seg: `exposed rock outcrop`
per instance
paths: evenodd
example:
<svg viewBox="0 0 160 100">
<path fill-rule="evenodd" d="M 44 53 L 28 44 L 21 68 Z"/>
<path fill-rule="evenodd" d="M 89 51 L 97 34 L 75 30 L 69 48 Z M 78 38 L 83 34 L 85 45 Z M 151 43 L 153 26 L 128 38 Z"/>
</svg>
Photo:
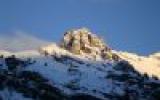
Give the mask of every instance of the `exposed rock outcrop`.
<svg viewBox="0 0 160 100">
<path fill-rule="evenodd" d="M 85 28 L 79 28 L 81 29 L 70 30 L 72 31 L 67 31 L 64 35 L 63 39 L 61 43 L 61 47 L 65 49 L 70 51 L 72 53 L 80 55 L 81 54 L 85 54 L 83 53 L 97 57 L 98 56 L 104 59 L 114 59 L 118 60 L 119 58 L 119 57 L 112 53 L 111 54 L 111 50 L 105 43 L 101 38 L 91 32 L 89 29 Z"/>
<path fill-rule="evenodd" d="M 63 48 L 70 50 L 72 53 L 79 54 L 82 52 L 87 53 L 91 53 L 95 51 L 92 49 L 97 48 L 104 50 L 103 49 L 106 47 L 105 44 L 102 39 L 99 38 L 99 37 L 92 33 L 86 28 L 80 28 L 82 29 L 73 30 L 66 32 L 65 36 L 64 34 L 63 42 L 61 43 Z"/>
</svg>

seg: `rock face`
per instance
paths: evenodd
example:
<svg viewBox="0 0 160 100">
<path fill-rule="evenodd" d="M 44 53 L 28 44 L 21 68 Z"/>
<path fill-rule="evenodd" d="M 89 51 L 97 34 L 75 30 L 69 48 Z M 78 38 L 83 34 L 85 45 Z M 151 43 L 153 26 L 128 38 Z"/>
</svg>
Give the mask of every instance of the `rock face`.
<svg viewBox="0 0 160 100">
<path fill-rule="evenodd" d="M 81 28 L 79 29 L 68 31 L 64 34 L 64 37 L 61 43 L 61 47 L 75 54 L 79 54 L 77 55 L 83 54 L 83 53 L 92 55 L 96 57 L 97 56 L 99 56 L 105 59 L 110 59 L 114 58 L 118 59 L 118 57 L 115 57 L 115 54 L 113 58 L 113 54 L 111 53 L 111 49 L 105 44 L 103 40 L 96 35 L 94 34 L 86 28 Z"/>
</svg>

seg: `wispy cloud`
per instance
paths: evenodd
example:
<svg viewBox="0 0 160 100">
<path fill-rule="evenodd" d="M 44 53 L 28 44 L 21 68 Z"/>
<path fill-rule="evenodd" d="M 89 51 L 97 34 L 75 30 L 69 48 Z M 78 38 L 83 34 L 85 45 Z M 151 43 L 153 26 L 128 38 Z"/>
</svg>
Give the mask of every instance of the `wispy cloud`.
<svg viewBox="0 0 160 100">
<path fill-rule="evenodd" d="M 7 35 L 0 35 L 0 50 L 15 51 L 30 50 L 37 49 L 42 46 L 44 46 L 50 44 L 50 42 L 43 40 L 28 34 L 24 32 L 18 31 L 17 32 L 13 32 L 15 33 L 11 36 Z"/>
</svg>

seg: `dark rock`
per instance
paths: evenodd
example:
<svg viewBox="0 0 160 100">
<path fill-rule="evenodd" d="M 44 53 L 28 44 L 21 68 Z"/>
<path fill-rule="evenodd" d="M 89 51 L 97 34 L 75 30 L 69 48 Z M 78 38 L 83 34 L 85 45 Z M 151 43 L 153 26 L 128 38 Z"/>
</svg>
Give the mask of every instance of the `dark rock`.
<svg viewBox="0 0 160 100">
<path fill-rule="evenodd" d="M 157 89 L 151 93 L 150 100 L 160 100 L 160 88 Z"/>
<path fill-rule="evenodd" d="M 23 66 L 25 62 L 26 61 L 23 61 L 17 58 L 14 57 L 16 56 L 10 56 L 12 57 L 5 58 L 5 62 L 8 67 L 8 70 L 12 71 L 16 69 L 17 69 L 18 66 Z"/>
<path fill-rule="evenodd" d="M 119 71 L 130 72 L 135 72 L 135 69 L 134 68 L 129 62 L 125 61 L 120 61 L 120 63 L 119 61 L 115 67 L 114 65 L 114 69 Z"/>
<path fill-rule="evenodd" d="M 46 82 L 47 80 L 40 75 L 40 74 L 36 72 L 26 71 L 21 71 L 23 72 L 19 73 L 18 77 L 20 78 L 24 78 L 26 80 L 31 80 L 37 82 Z"/>
<path fill-rule="evenodd" d="M 103 100 L 96 97 L 90 95 L 84 94 L 78 94 L 73 96 L 72 96 L 70 100 Z"/>
</svg>

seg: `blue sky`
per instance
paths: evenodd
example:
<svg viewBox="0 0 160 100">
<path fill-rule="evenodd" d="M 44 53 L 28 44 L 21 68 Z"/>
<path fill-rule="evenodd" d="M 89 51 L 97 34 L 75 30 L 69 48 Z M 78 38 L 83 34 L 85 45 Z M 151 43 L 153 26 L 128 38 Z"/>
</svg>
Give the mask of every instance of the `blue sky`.
<svg viewBox="0 0 160 100">
<path fill-rule="evenodd" d="M 108 44 L 114 49 L 138 53 L 138 54 L 145 55 L 155 52 L 160 51 L 160 5 L 160 0 L 0 0 L 0 34 L 2 35 L 6 34 L 8 35 L 12 34 L 17 31 L 22 31 L 26 33 L 48 41 L 59 41 L 63 35 L 64 32 L 69 29 L 83 27 L 87 27 L 91 29 L 95 33 L 103 37 Z"/>
</svg>

